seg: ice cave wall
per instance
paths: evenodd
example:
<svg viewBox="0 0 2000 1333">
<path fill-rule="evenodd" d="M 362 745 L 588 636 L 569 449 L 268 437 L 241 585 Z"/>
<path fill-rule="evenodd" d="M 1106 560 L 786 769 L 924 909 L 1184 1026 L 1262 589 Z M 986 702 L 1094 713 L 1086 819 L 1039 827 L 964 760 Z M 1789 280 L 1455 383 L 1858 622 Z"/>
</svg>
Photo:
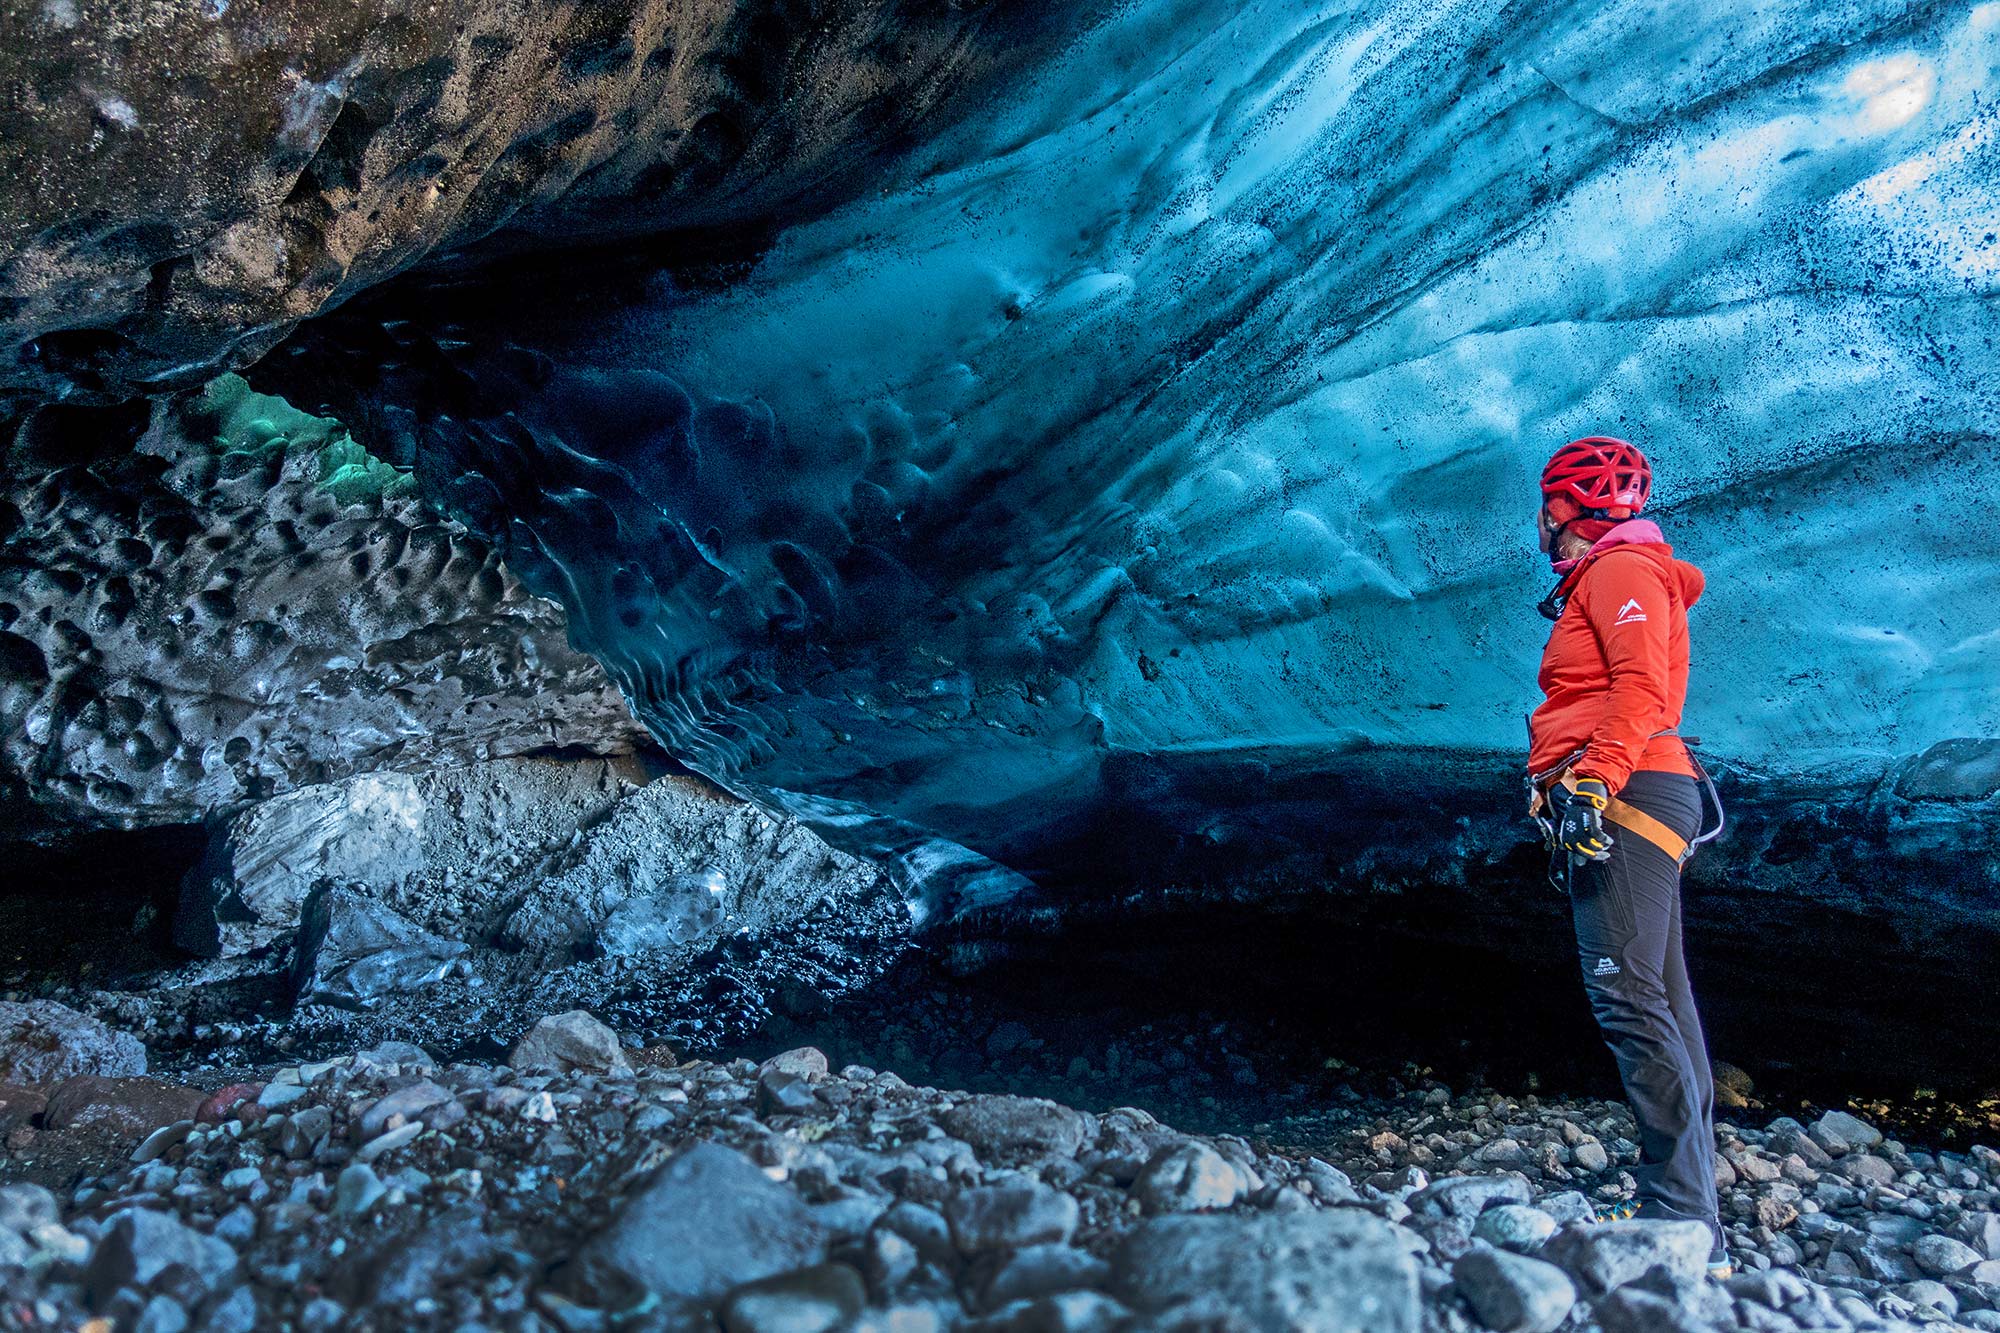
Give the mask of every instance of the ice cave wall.
<svg viewBox="0 0 2000 1333">
<path fill-rule="evenodd" d="M 439 62 L 382 47 L 298 175 L 271 225 L 305 224 L 303 261 L 248 300 L 176 225 L 132 230 L 122 196 L 29 246 L 9 266 L 19 392 L 90 397 L 179 382 L 162 371 L 236 362 L 324 308 L 248 374 L 308 410 L 329 409 L 566 619 L 670 750 L 717 780 L 898 862 L 920 910 L 943 914 L 1089 869 L 1091 852 L 1187 842 L 1245 881 L 1273 843 L 1317 846 L 1320 870 L 1386 865 L 1384 847 L 1423 847 L 1404 883 L 1442 883 L 1471 860 L 1518 875 L 1509 778 L 1545 625 L 1531 611 L 1545 578 L 1529 537 L 1533 473 L 1554 442 L 1592 429 L 1627 434 L 1654 454 L 1669 535 L 1708 571 L 1689 720 L 1752 803 L 1739 851 L 1786 892 L 1844 885 L 1839 847 L 1975 917 L 2000 894 L 1991 814 L 2000 790 L 2000 635 L 1995 632 L 1995 271 L 2000 269 L 2000 4 L 1257 5 L 1144 0 L 1022 28 L 859 5 L 831 48 L 790 27 L 784 48 L 832 80 L 792 112 L 785 78 L 745 79 L 758 6 L 738 7 L 668 65 L 717 82 L 681 108 L 696 127 L 712 95 L 761 128 L 734 163 L 648 178 L 684 135 L 619 147 L 616 127 L 660 87 L 650 6 L 573 35 L 568 8 L 535 41 L 604 58 L 525 67 L 522 97 L 442 120 L 473 59 L 517 59 L 492 42 Z M 431 189 L 443 172 L 471 204 L 437 225 L 368 201 Z M 536 111 L 546 101 L 595 107 L 592 131 L 557 152 Z M 619 239 L 697 225 L 712 266 Z M 509 215 L 505 262 L 471 266 L 500 196 L 534 203 Z M 33 588 L 6 606 L 10 633 L 64 634 Z M 559 247 L 574 216 L 601 245 L 588 261 Z M 640 180 L 675 181 L 674 208 L 651 214 Z M 912 23 L 929 57 L 882 63 Z M 38 510 L 55 540 L 79 534 L 58 504 Z M 102 511 L 83 479 L 53 498 Z"/>
<path fill-rule="evenodd" d="M 691 288 L 666 275 L 507 326 L 410 332 L 425 303 L 390 304 L 396 334 L 333 375 L 383 378 L 375 403 L 432 398 L 377 446 L 412 456 L 441 504 L 499 538 L 527 583 L 567 604 L 573 627 L 672 748 L 733 787 L 854 825 L 907 853 L 930 831 L 1033 870 L 1106 798 L 1107 759 L 1255 755 L 1257 764 L 1385 746 L 1418 774 L 1518 744 L 1545 625 L 1531 610 L 1546 580 L 1530 536 L 1534 472 L 1555 442 L 1594 430 L 1630 436 L 1656 459 L 1659 514 L 1680 551 L 1707 569 L 1688 726 L 1745 781 L 1990 801 L 2000 784 L 2000 681 L 1995 280 L 2000 271 L 2000 5 L 1633 4 L 1260 6 L 1163 0 L 1125 7 L 912 154 L 860 201 L 785 231 L 740 282 Z M 310 395 L 335 359 L 309 336 L 264 371 Z M 1974 893 L 1994 892 L 1990 837 L 1965 864 Z"/>
</svg>

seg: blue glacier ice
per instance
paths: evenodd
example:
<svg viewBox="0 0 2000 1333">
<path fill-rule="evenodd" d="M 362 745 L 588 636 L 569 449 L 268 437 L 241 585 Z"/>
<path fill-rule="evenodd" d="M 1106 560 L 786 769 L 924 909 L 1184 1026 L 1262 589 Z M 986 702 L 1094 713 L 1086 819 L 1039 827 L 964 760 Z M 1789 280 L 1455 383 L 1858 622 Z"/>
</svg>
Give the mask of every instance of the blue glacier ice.
<svg viewBox="0 0 2000 1333">
<path fill-rule="evenodd" d="M 1082 841 L 1121 762 L 1212 764 L 1221 755 L 1376 753 L 1419 767 L 1516 748 L 1546 627 L 1532 609 L 1548 578 L 1532 538 L 1535 471 L 1556 443 L 1590 431 L 1631 437 L 1655 459 L 1659 516 L 1680 552 L 1706 568 L 1688 726 L 1748 779 L 1867 781 L 1932 748 L 1990 767 L 2000 727 L 2000 3 L 1546 3 L 1529 12 L 1477 3 L 1260 4 L 1135 0 L 920 145 L 860 201 L 784 230 L 738 282 L 683 285 L 661 272 L 594 302 L 524 312 L 512 346 L 442 337 L 461 388 L 441 409 L 382 427 L 441 503 L 502 539 L 512 567 L 552 597 L 675 754 L 734 790 L 794 811 L 897 863 L 921 914 L 1002 900 Z"/>
</svg>

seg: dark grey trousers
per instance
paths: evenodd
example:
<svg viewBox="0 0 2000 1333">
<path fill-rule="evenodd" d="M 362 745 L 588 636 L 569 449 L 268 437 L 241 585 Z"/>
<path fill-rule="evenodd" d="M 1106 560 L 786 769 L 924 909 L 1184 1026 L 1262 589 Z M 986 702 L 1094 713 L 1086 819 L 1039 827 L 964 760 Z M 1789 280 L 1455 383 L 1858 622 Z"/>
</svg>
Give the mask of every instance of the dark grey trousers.
<svg viewBox="0 0 2000 1333">
<path fill-rule="evenodd" d="M 1633 1172 L 1639 1199 L 1665 1205 L 1677 1213 L 1714 1222 L 1719 1211 L 1715 1184 L 1712 1073 L 1683 955 L 1679 867 L 1666 852 L 1634 834 L 1612 826 L 1614 847 L 1607 862 L 1578 865 L 1572 873 L 1571 900 L 1584 984 L 1596 1021 L 1615 1059 L 1640 1132 L 1641 1162 Z M 1636 771 L 1618 795 L 1687 838 L 1697 832 L 1702 814 L 1695 780 L 1677 773 Z"/>
</svg>

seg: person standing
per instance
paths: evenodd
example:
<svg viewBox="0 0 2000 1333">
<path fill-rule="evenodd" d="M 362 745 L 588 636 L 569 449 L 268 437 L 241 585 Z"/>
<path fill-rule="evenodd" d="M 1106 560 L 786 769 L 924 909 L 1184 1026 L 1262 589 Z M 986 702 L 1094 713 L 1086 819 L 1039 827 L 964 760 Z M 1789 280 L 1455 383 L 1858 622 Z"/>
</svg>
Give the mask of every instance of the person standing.
<svg viewBox="0 0 2000 1333">
<path fill-rule="evenodd" d="M 1544 699 L 1530 717 L 1529 777 L 1537 814 L 1545 813 L 1569 891 L 1583 981 L 1594 1016 L 1618 1067 L 1640 1134 L 1636 1200 L 1607 1216 L 1706 1221 L 1714 1234 L 1710 1271 L 1725 1276 L 1730 1267 L 1717 1211 L 1712 1072 L 1683 954 L 1680 873 L 1702 815 L 1696 764 L 1679 735 L 1689 673 L 1688 612 L 1703 592 L 1703 574 L 1675 556 L 1656 523 L 1638 518 L 1651 492 L 1652 470 L 1642 451 L 1622 439 L 1592 435 L 1561 446 L 1542 470 L 1538 538 L 1560 581 L 1540 609 L 1554 622 L 1537 677 Z"/>
</svg>

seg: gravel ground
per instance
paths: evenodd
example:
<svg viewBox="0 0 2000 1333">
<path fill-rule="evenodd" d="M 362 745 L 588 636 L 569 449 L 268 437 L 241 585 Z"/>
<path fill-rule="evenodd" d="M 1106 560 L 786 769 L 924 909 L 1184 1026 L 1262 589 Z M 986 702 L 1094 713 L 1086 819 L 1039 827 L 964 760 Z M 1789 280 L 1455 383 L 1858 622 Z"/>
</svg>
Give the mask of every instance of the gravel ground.
<svg viewBox="0 0 2000 1333">
<path fill-rule="evenodd" d="M 1744 1272 L 1722 1283 L 1704 1276 L 1706 1230 L 1688 1223 L 1589 1224 L 1593 1201 L 1622 1195 L 1636 1150 L 1629 1118 L 1615 1103 L 1462 1093 L 1417 1076 L 1399 1097 L 1323 1121 L 1316 1153 L 1226 1134 L 1184 1134 L 1136 1108 L 1075 1109 L 1041 1098 L 927 1088 L 802 1047 L 761 1060 L 683 1061 L 668 1046 L 634 1048 L 578 1010 L 541 1021 L 500 1062 L 437 1063 L 417 1047 L 392 1043 L 343 1059 L 277 1068 L 267 1080 L 213 1090 L 131 1073 L 131 1046 L 83 1021 L 56 1040 L 69 1065 L 38 1065 L 41 1086 L 13 1091 L 0 1202 L 0 1327 L 587 1330 L 1014 1329 L 1593 1330 L 2000 1328 L 2000 1153 L 1917 1151 L 1844 1112 L 1721 1127 L 1727 1218 Z M 95 1061 L 124 1061 L 113 1074 L 75 1073 Z"/>
</svg>

